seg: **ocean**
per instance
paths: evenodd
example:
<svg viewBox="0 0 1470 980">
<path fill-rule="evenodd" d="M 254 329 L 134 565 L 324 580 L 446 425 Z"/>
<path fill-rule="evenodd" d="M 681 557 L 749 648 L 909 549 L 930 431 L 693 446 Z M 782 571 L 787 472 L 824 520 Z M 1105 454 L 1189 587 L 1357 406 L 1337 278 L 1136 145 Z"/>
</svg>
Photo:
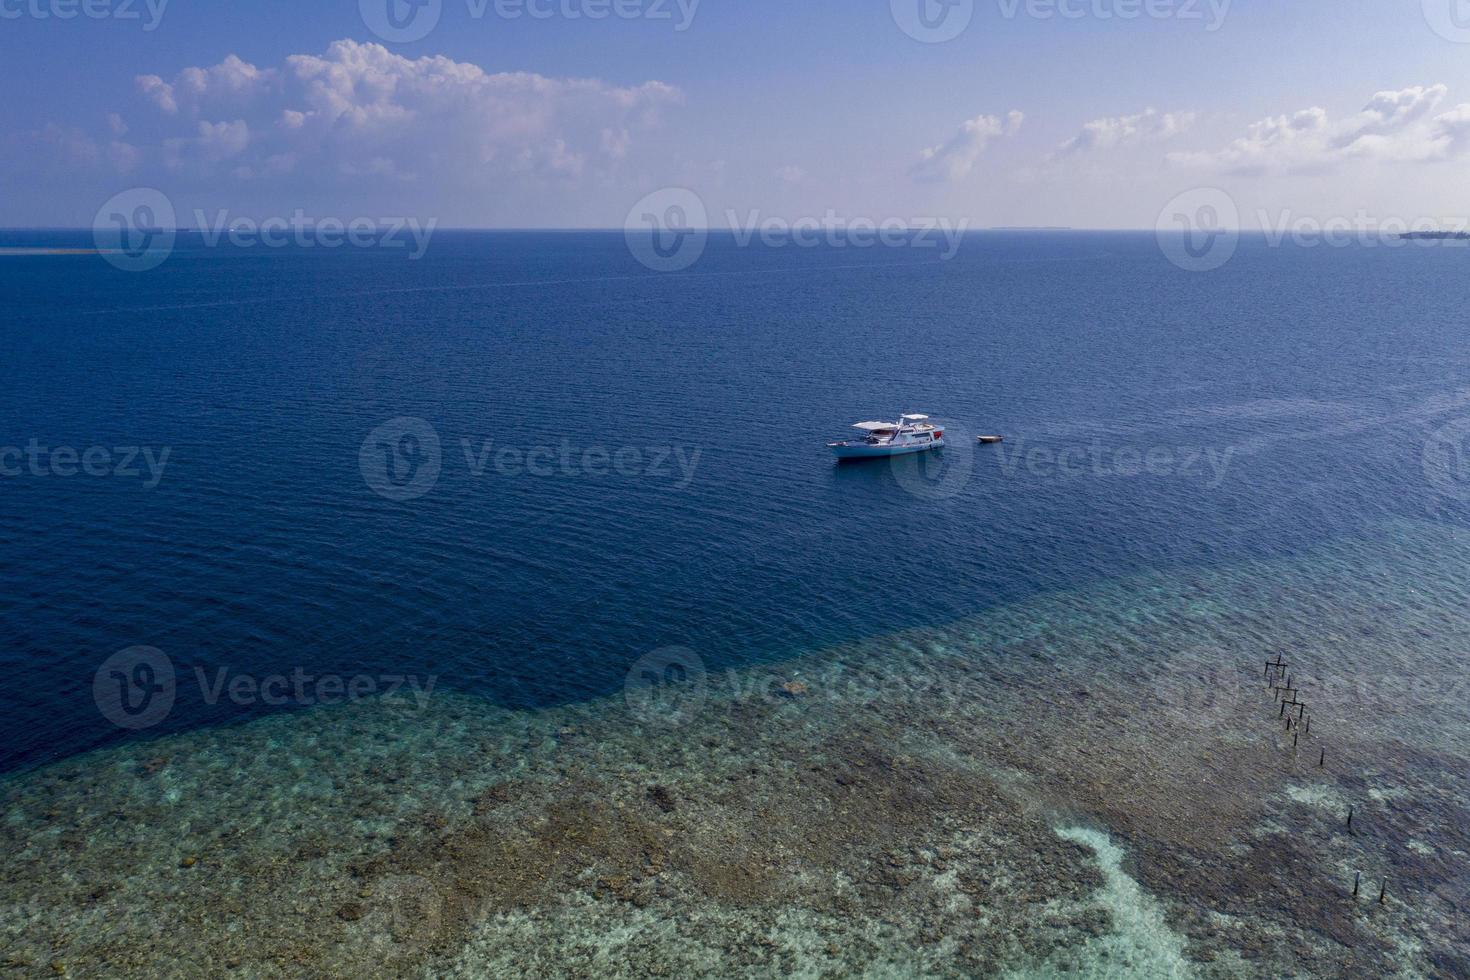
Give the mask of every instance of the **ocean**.
<svg viewBox="0 0 1470 980">
<path fill-rule="evenodd" d="M 664 274 L 639 264 L 621 232 L 440 232 L 419 260 L 392 249 L 231 246 L 184 235 L 158 268 L 130 273 L 93 254 L 0 254 L 0 617 L 11 697 L 0 726 L 11 905 L 0 933 L 19 964 L 147 972 L 146 942 L 170 902 L 198 903 L 178 967 L 234 960 L 253 975 L 376 970 L 443 975 L 586 970 L 912 974 L 1281 975 L 1310 970 L 1466 975 L 1470 796 L 1465 698 L 1470 542 L 1468 251 L 1450 242 L 1315 248 L 1247 236 L 1224 268 L 1196 274 L 1171 265 L 1152 233 L 971 232 L 950 260 L 925 247 L 813 247 L 714 234 L 694 267 Z M 857 421 L 931 414 L 951 441 L 942 454 L 839 466 L 825 447 Z M 87 248 L 91 233 L 5 231 L 0 247 Z M 273 948 L 237 936 L 242 916 Z M 661 926 L 675 908 L 694 924 Z"/>
</svg>

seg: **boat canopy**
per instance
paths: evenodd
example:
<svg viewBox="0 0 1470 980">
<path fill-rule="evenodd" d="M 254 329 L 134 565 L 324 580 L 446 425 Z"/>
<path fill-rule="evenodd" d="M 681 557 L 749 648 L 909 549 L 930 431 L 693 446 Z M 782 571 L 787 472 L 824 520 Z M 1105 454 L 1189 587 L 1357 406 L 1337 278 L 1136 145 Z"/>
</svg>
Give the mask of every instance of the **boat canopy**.
<svg viewBox="0 0 1470 980">
<path fill-rule="evenodd" d="M 892 430 L 897 427 L 894 423 L 888 422 L 862 422 L 854 425 L 853 428 L 869 432 L 875 432 Z"/>
<path fill-rule="evenodd" d="M 902 416 L 903 421 L 927 421 L 931 417 L 921 414 L 910 414 Z"/>
</svg>

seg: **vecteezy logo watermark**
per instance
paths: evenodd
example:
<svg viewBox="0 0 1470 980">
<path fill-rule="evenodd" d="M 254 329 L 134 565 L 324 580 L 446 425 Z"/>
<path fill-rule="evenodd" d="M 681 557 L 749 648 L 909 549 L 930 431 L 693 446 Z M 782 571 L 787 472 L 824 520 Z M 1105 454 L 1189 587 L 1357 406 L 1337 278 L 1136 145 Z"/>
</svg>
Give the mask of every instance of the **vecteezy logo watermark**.
<svg viewBox="0 0 1470 980">
<path fill-rule="evenodd" d="M 1184 271 L 1205 272 L 1220 268 L 1232 259 L 1239 244 L 1239 211 L 1232 197 L 1219 188 L 1198 188 L 1179 195 L 1170 201 L 1160 213 L 1156 225 L 1156 239 L 1162 252 L 1171 263 Z"/>
<path fill-rule="evenodd" d="M 142 485 L 152 490 L 160 483 L 171 452 L 171 447 L 130 446 L 118 447 L 93 446 L 82 449 L 66 446 L 51 447 L 41 444 L 37 438 L 32 438 L 23 446 L 0 446 L 0 478 L 16 478 L 27 476 L 41 478 L 74 476 L 136 478 L 146 477 Z"/>
<path fill-rule="evenodd" d="M 480 21 L 491 15 L 503 20 L 514 21 L 523 19 L 544 20 L 552 19 L 601 21 L 613 18 L 624 20 L 671 21 L 676 32 L 685 32 L 691 27 L 701 0 L 465 0 L 466 13 L 471 20 Z M 365 25 L 381 39 L 393 43 L 408 43 L 423 39 L 438 26 L 443 12 L 443 0 L 359 0 L 359 9 Z"/>
<path fill-rule="evenodd" d="M 364 24 L 382 40 L 392 43 L 409 43 L 423 39 L 436 28 L 442 14 L 443 0 L 359 0 L 359 8 Z"/>
<path fill-rule="evenodd" d="M 900 487 L 913 496 L 927 500 L 944 500 L 958 495 L 970 483 L 975 463 L 975 441 L 972 434 L 956 426 L 944 426 L 944 449 L 893 457 L 889 461 L 891 472 Z"/>
<path fill-rule="evenodd" d="M 176 236 L 174 207 L 168 197 L 158 190 L 150 188 L 134 188 L 117 194 L 102 205 L 94 217 L 93 232 L 94 242 L 100 254 L 111 264 L 126 271 L 145 271 L 161 265 L 171 254 Z"/>
<path fill-rule="evenodd" d="M 394 705 L 410 695 L 419 713 L 425 709 L 437 681 L 437 675 L 395 674 L 359 674 L 348 677 L 333 673 L 310 675 L 302 667 L 262 676 L 237 672 L 228 667 L 194 666 L 190 672 L 206 705 L 217 706 L 222 700 L 243 708 L 328 705 L 374 698 Z M 159 724 L 169 715 L 176 701 L 178 682 L 173 660 L 159 649 L 139 645 L 112 655 L 98 668 L 93 681 L 94 700 L 103 717 L 120 727 L 137 731 Z"/>
<path fill-rule="evenodd" d="M 1440 426 L 1426 439 L 1421 452 L 1421 466 L 1426 479 L 1435 493 L 1441 497 L 1457 501 L 1470 501 L 1470 418 L 1458 418 Z"/>
<path fill-rule="evenodd" d="M 942 43 L 955 39 L 967 29 L 973 17 L 975 0 L 890 0 L 891 14 L 898 27 L 911 38 L 924 43 Z"/>
<path fill-rule="evenodd" d="M 446 900 L 428 879 L 417 875 L 393 875 L 379 880 L 376 886 L 381 889 L 382 895 L 390 910 L 389 925 L 392 942 L 402 946 L 420 948 L 430 945 L 440 933 Z"/>
<path fill-rule="evenodd" d="M 666 188 L 647 195 L 635 204 L 625 219 L 625 239 L 630 251 L 639 262 L 654 271 L 675 272 L 689 268 L 702 256 L 708 240 L 707 213 L 703 200 L 694 192 L 685 188 Z"/>
<path fill-rule="evenodd" d="M 624 689 L 625 699 L 633 716 L 646 723 L 678 726 L 689 722 L 703 705 L 707 696 L 707 675 L 701 657 L 686 647 L 665 647 L 647 654 L 637 660 L 626 674 Z"/>
<path fill-rule="evenodd" d="M 160 24 L 170 0 L 0 0 L 0 20 L 16 20 L 26 18 L 38 20 L 72 20 L 79 16 L 94 20 L 140 21 L 143 31 L 152 33 Z"/>
<path fill-rule="evenodd" d="M 1455 43 L 1470 44 L 1470 4 L 1463 0 L 1422 0 L 1422 6 L 1425 19 L 1434 32 L 1443 38 Z"/>
<path fill-rule="evenodd" d="M 437 432 L 432 425 L 423 419 L 403 417 L 386 422 L 369 433 L 359 450 L 359 466 L 367 486 L 380 496 L 393 501 L 406 501 L 421 497 L 429 492 L 437 482 L 441 467 L 441 445 Z"/>
<path fill-rule="evenodd" d="M 173 708 L 176 692 L 176 680 L 172 661 L 161 651 L 153 647 L 137 646 L 120 651 L 105 660 L 94 675 L 93 688 L 94 701 L 104 717 L 119 727 L 134 730 L 148 728 L 161 722 Z"/>
<path fill-rule="evenodd" d="M 408 259 L 415 260 L 422 258 L 438 225 L 438 218 L 431 218 L 424 222 L 415 217 L 354 218 L 346 221 L 338 218 L 311 218 L 298 208 L 290 218 L 277 216 L 258 221 L 247 217 L 230 218 L 227 210 L 217 210 L 212 216 L 197 208 L 193 213 L 200 236 L 207 247 L 217 247 L 224 238 L 237 248 L 265 247 L 336 248 L 346 245 L 361 248 L 409 249 Z"/>
<path fill-rule="evenodd" d="M 665 481 L 675 490 L 684 490 L 693 482 L 702 454 L 702 448 L 679 445 L 659 446 L 578 446 L 565 437 L 557 443 L 526 446 L 496 444 L 495 438 L 462 438 L 458 440 L 467 473 L 471 479 L 481 479 L 491 474 L 506 478 L 598 478 L 610 476 Z M 368 488 L 390 500 L 403 501 L 419 498 L 433 489 L 441 473 L 441 443 L 436 429 L 424 419 L 398 418 L 373 429 L 359 450 L 359 464 Z"/>
</svg>

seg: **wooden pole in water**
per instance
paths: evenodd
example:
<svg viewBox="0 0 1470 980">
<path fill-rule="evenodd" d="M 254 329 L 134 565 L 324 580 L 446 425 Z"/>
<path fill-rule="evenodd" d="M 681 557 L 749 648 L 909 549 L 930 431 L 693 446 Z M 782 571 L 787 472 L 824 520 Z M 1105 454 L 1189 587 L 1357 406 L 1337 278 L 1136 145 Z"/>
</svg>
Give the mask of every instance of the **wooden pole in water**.
<svg viewBox="0 0 1470 980">
<path fill-rule="evenodd" d="M 1319 768 L 1324 767 L 1325 765 L 1325 747 L 1321 752 L 1319 759 Z"/>
<path fill-rule="evenodd" d="M 1347 818 L 1346 827 L 1350 832 L 1354 812 L 1354 808 L 1350 805 L 1349 813 Z"/>
<path fill-rule="evenodd" d="M 1386 876 L 1382 881 L 1381 889 L 1379 899 L 1379 904 L 1384 904 L 1386 895 Z"/>
<path fill-rule="evenodd" d="M 1352 893 L 1353 897 L 1357 897 L 1359 894 L 1361 879 L 1361 870 L 1355 873 L 1355 880 Z"/>
</svg>

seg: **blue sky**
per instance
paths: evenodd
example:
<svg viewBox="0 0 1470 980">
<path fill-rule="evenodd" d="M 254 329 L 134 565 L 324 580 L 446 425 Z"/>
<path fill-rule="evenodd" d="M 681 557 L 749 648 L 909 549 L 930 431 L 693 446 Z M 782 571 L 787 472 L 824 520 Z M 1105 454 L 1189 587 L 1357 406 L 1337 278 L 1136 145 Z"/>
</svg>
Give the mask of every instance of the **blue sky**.
<svg viewBox="0 0 1470 980">
<path fill-rule="evenodd" d="M 899 24 L 922 2 L 942 25 L 940 0 L 698 0 L 617 0 L 632 17 L 569 18 L 615 0 L 536 0 L 551 16 L 507 18 L 473 0 L 442 0 L 437 26 L 419 41 L 386 41 L 369 27 L 362 8 L 407 0 L 166 0 L 93 0 L 95 16 L 56 17 L 84 0 L 0 0 L 0 160 L 0 225 L 86 226 L 109 196 L 136 186 L 160 188 L 189 225 L 196 210 L 213 215 L 432 218 L 450 227 L 621 227 L 637 199 L 666 186 L 690 187 L 706 203 L 711 225 L 760 217 L 966 220 L 974 226 L 1059 224 L 1150 229 L 1170 198 L 1197 187 L 1225 188 L 1247 227 L 1282 216 L 1456 217 L 1470 215 L 1464 172 L 1470 143 L 1470 30 L 1457 35 L 1452 0 L 1062 0 L 1076 16 L 1046 15 L 1052 0 L 974 0 L 966 29 L 943 44 L 913 39 Z M 1151 2 L 1158 16 L 1125 16 Z"/>
</svg>

